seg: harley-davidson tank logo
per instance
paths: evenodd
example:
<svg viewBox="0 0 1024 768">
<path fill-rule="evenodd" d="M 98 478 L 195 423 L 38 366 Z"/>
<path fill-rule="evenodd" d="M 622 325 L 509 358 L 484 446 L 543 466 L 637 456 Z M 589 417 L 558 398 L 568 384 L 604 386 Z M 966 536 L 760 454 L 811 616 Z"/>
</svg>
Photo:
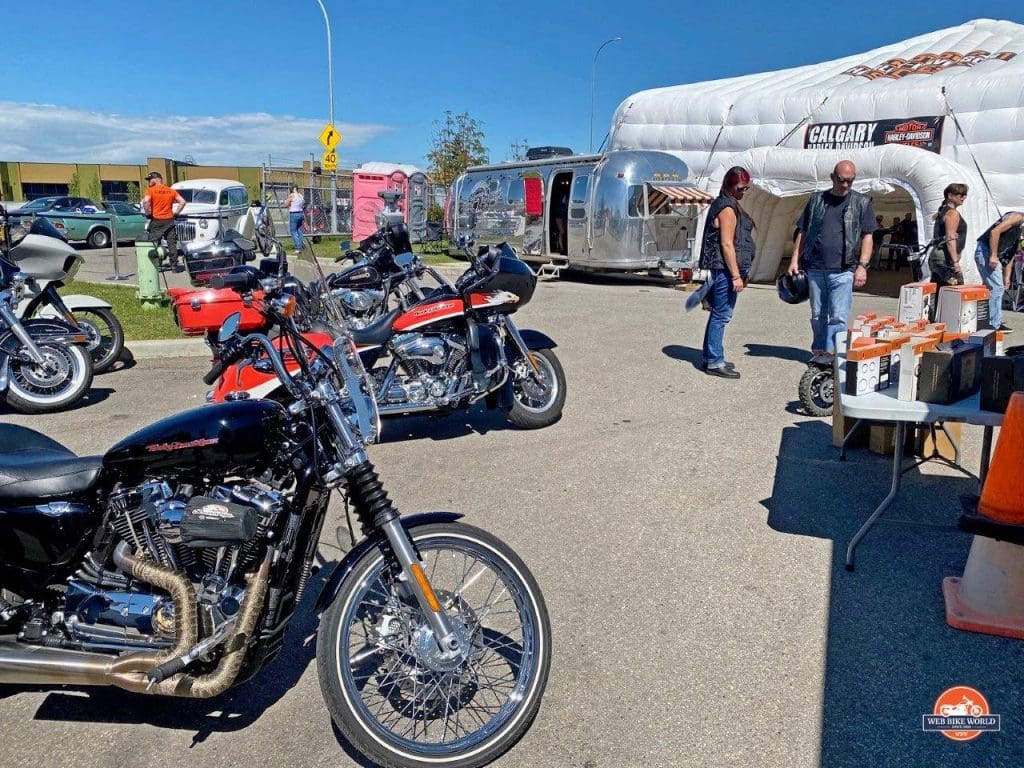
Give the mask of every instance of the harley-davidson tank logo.
<svg viewBox="0 0 1024 768">
<path fill-rule="evenodd" d="M 448 312 L 459 309 L 459 301 L 443 301 L 421 307 L 414 308 L 409 314 L 414 317 L 420 318 L 444 312 Z"/>
<path fill-rule="evenodd" d="M 147 451 L 152 453 L 183 450 L 191 448 L 201 448 L 219 443 L 219 438 L 203 438 L 185 442 L 171 442 L 151 444 L 146 447 Z"/>
</svg>

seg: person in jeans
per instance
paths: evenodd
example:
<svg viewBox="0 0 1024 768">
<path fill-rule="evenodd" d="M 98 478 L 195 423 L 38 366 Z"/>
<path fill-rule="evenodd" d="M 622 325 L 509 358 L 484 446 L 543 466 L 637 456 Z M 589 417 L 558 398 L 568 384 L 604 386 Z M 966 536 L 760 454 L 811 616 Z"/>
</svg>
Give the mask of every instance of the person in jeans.
<svg viewBox="0 0 1024 768">
<path fill-rule="evenodd" d="M 789 274 L 795 274 L 803 268 L 808 276 L 812 334 L 812 354 L 817 358 L 835 353 L 835 334 L 846 331 L 853 289 L 865 286 L 872 255 L 872 235 L 876 228 L 875 215 L 870 197 L 851 189 L 856 177 L 856 168 L 853 162 L 845 160 L 837 164 L 831 174 L 832 188 L 812 193 L 798 221 L 799 234 L 795 242 L 789 268 Z"/>
<path fill-rule="evenodd" d="M 966 184 L 954 183 L 948 185 L 944 191 L 944 201 L 936 214 L 932 235 L 934 239 L 943 238 L 942 244 L 932 250 L 929 260 L 932 281 L 939 285 L 963 285 L 964 281 L 962 272 L 961 259 L 966 241 L 967 224 L 962 217 L 959 210 L 967 198 L 968 188 Z"/>
<path fill-rule="evenodd" d="M 710 206 L 707 216 L 701 248 L 700 267 L 711 271 L 706 297 L 710 310 L 704 336 L 701 367 L 707 374 L 728 379 L 739 379 L 741 374 L 724 357 L 724 332 L 733 315 L 738 295 L 746 286 L 751 265 L 755 255 L 755 246 L 752 235 L 753 221 L 739 204 L 750 185 L 750 175 L 743 167 L 735 166 L 726 173 L 719 195 Z"/>
<path fill-rule="evenodd" d="M 303 250 L 303 239 L 302 228 L 304 221 L 304 213 L 305 201 L 297 186 L 292 186 L 291 191 L 285 201 L 285 205 L 288 209 L 289 213 L 289 231 L 292 238 L 295 253 L 298 254 Z"/>
<path fill-rule="evenodd" d="M 166 240 L 167 246 L 166 258 L 169 266 L 175 272 L 180 272 L 185 269 L 179 262 L 175 216 L 185 207 L 186 201 L 176 190 L 164 185 L 162 175 L 158 172 L 151 172 L 145 178 L 149 185 L 141 201 L 143 213 L 150 218 L 146 228 L 151 241 L 158 244 L 162 238 Z"/>
<path fill-rule="evenodd" d="M 984 283 L 990 292 L 989 307 L 989 319 L 991 326 L 1006 333 L 1012 330 L 1003 324 L 1002 301 L 1005 289 L 1004 278 L 1004 266 L 1012 263 L 1024 231 L 1024 212 L 1012 211 L 1003 215 L 978 238 L 975 254 L 975 260 Z"/>
</svg>

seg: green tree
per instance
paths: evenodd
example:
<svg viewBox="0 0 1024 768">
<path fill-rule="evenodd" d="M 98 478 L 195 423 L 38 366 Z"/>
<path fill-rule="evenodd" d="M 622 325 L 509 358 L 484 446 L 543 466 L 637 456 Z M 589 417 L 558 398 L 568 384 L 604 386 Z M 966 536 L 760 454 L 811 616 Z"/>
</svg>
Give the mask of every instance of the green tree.
<svg viewBox="0 0 1024 768">
<path fill-rule="evenodd" d="M 466 113 L 456 115 L 446 109 L 443 119 L 434 121 L 435 132 L 432 138 L 432 149 L 426 156 L 432 167 L 431 175 L 434 182 L 449 186 L 469 166 L 486 163 L 488 159 L 488 149 L 483 145 L 484 137 L 480 122 Z"/>
</svg>

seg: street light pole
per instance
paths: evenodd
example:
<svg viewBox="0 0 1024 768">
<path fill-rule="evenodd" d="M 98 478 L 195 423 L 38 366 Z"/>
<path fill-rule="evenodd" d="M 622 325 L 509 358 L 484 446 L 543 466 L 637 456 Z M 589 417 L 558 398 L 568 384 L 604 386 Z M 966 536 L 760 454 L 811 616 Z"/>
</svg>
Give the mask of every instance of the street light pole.
<svg viewBox="0 0 1024 768">
<path fill-rule="evenodd" d="M 332 39 L 330 23 L 327 11 L 322 0 L 317 0 L 324 18 L 327 37 L 327 55 L 329 110 L 329 123 L 334 126 L 334 101 L 333 78 L 332 47 Z M 338 231 L 337 214 L 337 190 L 336 171 L 331 171 L 330 180 L 331 208 L 331 230 L 335 235 Z"/>
<path fill-rule="evenodd" d="M 593 130 L 596 94 L 596 65 L 598 56 L 604 47 L 613 42 L 622 41 L 623 37 L 616 37 L 606 41 L 599 46 L 594 56 L 592 68 L 592 98 L 590 122 L 590 138 L 589 151 L 593 153 Z"/>
</svg>

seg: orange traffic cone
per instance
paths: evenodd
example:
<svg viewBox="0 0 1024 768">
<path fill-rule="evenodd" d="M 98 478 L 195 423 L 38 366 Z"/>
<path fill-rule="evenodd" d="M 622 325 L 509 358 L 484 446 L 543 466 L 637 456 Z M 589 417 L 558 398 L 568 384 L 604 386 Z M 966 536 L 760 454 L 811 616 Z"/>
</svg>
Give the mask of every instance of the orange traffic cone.
<svg viewBox="0 0 1024 768">
<path fill-rule="evenodd" d="M 978 505 L 978 516 L 973 518 L 975 534 L 962 578 L 947 577 L 943 582 L 947 624 L 958 629 L 1024 639 L 1024 546 L 1013 541 L 1024 541 L 1024 397 L 1024 393 L 1015 393 L 1010 400 Z"/>
</svg>

